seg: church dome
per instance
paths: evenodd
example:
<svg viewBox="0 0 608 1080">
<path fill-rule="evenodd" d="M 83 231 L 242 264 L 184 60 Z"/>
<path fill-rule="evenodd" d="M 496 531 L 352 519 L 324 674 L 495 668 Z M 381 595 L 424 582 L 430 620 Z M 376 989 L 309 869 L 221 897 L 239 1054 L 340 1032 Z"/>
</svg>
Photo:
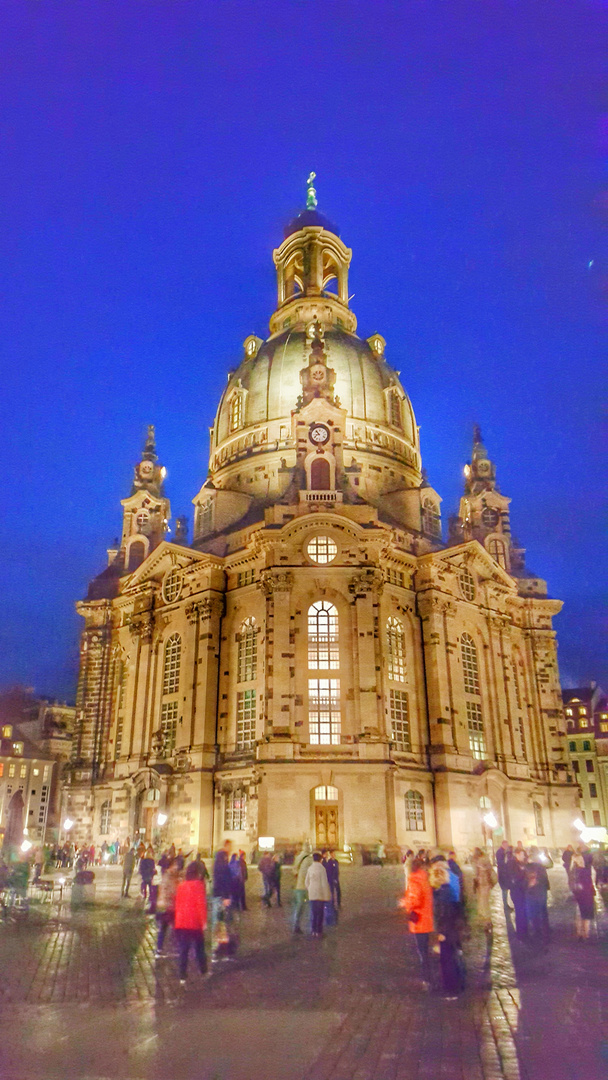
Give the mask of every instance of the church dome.
<svg viewBox="0 0 608 1080">
<path fill-rule="evenodd" d="M 321 350 L 331 388 L 331 401 L 343 411 L 344 477 L 353 473 L 353 499 L 374 487 L 384 492 L 419 486 L 421 477 L 418 434 L 412 407 L 397 374 L 384 357 L 385 342 L 379 333 L 364 341 L 356 335 L 356 317 L 349 307 L 348 270 L 352 253 L 343 243 L 332 225 L 316 210 L 316 195 L 309 185 L 308 207 L 287 227 L 285 240 L 272 254 L 277 272 L 277 308 L 270 320 L 271 336 L 265 341 L 252 335 L 245 340 L 243 360 L 231 374 L 221 400 L 211 435 L 210 480 L 213 486 L 268 500 L 283 496 L 296 463 L 295 415 L 302 405 L 302 394 L 314 339 Z"/>
</svg>

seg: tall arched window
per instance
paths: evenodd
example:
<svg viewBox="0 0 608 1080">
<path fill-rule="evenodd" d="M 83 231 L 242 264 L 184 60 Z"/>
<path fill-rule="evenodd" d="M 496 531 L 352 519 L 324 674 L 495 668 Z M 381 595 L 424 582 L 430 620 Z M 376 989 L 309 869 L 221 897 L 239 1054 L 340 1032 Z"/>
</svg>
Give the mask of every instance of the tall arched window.
<svg viewBox="0 0 608 1080">
<path fill-rule="evenodd" d="M 230 401 L 229 412 L 229 424 L 231 432 L 238 430 L 243 426 L 243 396 L 241 392 L 235 391 Z"/>
<path fill-rule="evenodd" d="M 387 643 L 388 679 L 397 682 L 404 682 L 406 670 L 405 663 L 405 637 L 403 625 L 401 621 L 393 617 L 389 617 L 387 621 Z"/>
<path fill-rule="evenodd" d="M 463 671 L 464 688 L 466 696 L 466 711 L 470 750 L 474 758 L 478 760 L 486 760 L 487 752 L 480 696 L 479 671 L 477 649 L 472 637 L 466 633 L 461 636 L 461 652 Z"/>
<path fill-rule="evenodd" d="M 326 669 L 337 670 L 339 666 L 338 621 L 338 612 L 334 605 L 326 601 L 318 601 L 309 608 L 308 615 L 308 645 L 309 669 Z"/>
<path fill-rule="evenodd" d="M 476 645 L 470 635 L 465 633 L 461 639 L 461 651 L 465 693 L 478 695 L 480 691 L 478 661 Z"/>
<path fill-rule="evenodd" d="M 107 835 L 110 833 L 111 817 L 111 800 L 106 800 L 101 804 L 100 819 L 100 834 Z"/>
<path fill-rule="evenodd" d="M 257 631 L 254 617 L 250 617 L 242 623 L 239 637 L 238 650 L 237 682 L 246 682 L 255 680 L 257 675 Z"/>
<path fill-rule="evenodd" d="M 326 601 L 318 601 L 308 609 L 308 668 L 316 673 L 314 678 L 309 677 L 308 688 L 309 740 L 311 744 L 329 744 L 336 745 L 340 743 L 341 722 L 340 701 L 340 680 L 335 676 L 339 665 L 338 613 L 334 605 Z"/>
<path fill-rule="evenodd" d="M 181 662 L 181 638 L 178 634 L 174 634 L 167 641 L 165 645 L 164 652 L 163 696 L 173 694 L 179 693 L 179 685 Z"/>
<path fill-rule="evenodd" d="M 544 836 L 544 831 L 542 809 L 541 805 L 534 801 L 533 807 L 536 835 L 539 836 Z"/>
<path fill-rule="evenodd" d="M 423 797 L 420 792 L 413 790 L 408 790 L 405 795 L 405 804 L 406 826 L 406 831 L 425 831 L 424 806 L 424 802 Z"/>
<path fill-rule="evenodd" d="M 142 564 L 145 558 L 146 550 L 144 542 L 138 540 L 131 543 L 128 554 L 128 571 L 132 572 Z"/>
<path fill-rule="evenodd" d="M 437 507 L 433 500 L 425 497 L 422 508 L 422 531 L 426 536 L 437 537 L 441 535 L 441 518 Z"/>
<path fill-rule="evenodd" d="M 487 543 L 487 547 L 490 554 L 501 567 L 506 570 L 508 569 L 506 547 L 505 541 L 496 537 L 491 537 Z"/>
</svg>

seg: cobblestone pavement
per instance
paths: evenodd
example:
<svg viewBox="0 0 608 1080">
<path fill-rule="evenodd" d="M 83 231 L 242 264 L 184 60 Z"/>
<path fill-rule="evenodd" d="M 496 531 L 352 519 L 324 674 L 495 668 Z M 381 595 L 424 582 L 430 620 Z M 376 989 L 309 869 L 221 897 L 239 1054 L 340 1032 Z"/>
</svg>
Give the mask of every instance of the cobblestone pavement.
<svg viewBox="0 0 608 1080">
<path fill-rule="evenodd" d="M 241 919 L 242 944 L 236 963 L 222 965 L 205 984 L 192 972 L 185 990 L 178 985 L 173 957 L 154 961 L 154 923 L 137 900 L 118 901 L 119 881 L 115 867 L 100 870 L 96 908 L 85 913 L 41 904 L 24 925 L 0 924 L 0 1005 L 2 1012 L 0 1076 L 3 1080 L 317 1080 L 591 1080 L 608 1079 L 608 916 L 599 914 L 596 936 L 587 945 L 574 942 L 572 928 L 574 915 L 561 870 L 552 871 L 552 946 L 543 954 L 509 941 L 499 890 L 494 890 L 495 934 L 488 954 L 484 934 L 475 926 L 466 947 L 469 988 L 456 1003 L 423 992 L 403 915 L 395 906 L 402 886 L 401 867 L 343 869 L 344 906 L 340 921 L 321 941 L 290 935 L 288 906 L 266 912 L 259 902 L 257 872 L 250 874 L 249 910 Z M 284 871 L 286 898 L 289 902 L 291 873 Z"/>
</svg>

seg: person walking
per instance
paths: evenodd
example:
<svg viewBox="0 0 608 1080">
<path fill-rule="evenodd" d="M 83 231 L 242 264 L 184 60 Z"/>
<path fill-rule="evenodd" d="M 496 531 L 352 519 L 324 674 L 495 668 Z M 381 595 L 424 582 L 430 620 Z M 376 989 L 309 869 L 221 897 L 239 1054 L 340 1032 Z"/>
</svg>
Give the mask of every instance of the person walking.
<svg viewBox="0 0 608 1080">
<path fill-rule="evenodd" d="M 526 907 L 526 887 L 527 883 L 526 874 L 527 856 L 525 850 L 521 849 L 513 852 L 507 861 L 507 871 L 509 883 L 509 891 L 515 914 L 515 926 L 517 938 L 521 941 L 527 940 L 528 934 L 528 921 Z"/>
<path fill-rule="evenodd" d="M 401 905 L 405 908 L 409 931 L 413 934 L 419 961 L 424 990 L 429 990 L 431 985 L 431 975 L 429 949 L 430 935 L 434 931 L 433 912 L 433 897 L 426 870 L 421 860 L 414 858 L 411 863 L 405 895 Z"/>
<path fill-rule="evenodd" d="M 238 853 L 233 853 L 230 859 L 229 867 L 231 878 L 231 887 L 232 901 L 237 910 L 245 910 L 244 884 L 242 876 L 242 869 Z"/>
<path fill-rule="evenodd" d="M 505 911 L 512 911 L 514 910 L 509 903 L 508 892 L 509 894 L 509 885 L 508 862 L 513 850 L 506 840 L 501 843 L 495 854 L 498 883 L 500 887 Z"/>
<path fill-rule="evenodd" d="M 591 922 L 595 917 L 595 889 L 592 878 L 592 863 L 591 854 L 580 851 L 572 855 L 571 864 L 572 889 L 577 905 L 575 928 L 577 940 L 589 940 Z"/>
<path fill-rule="evenodd" d="M 564 850 L 562 854 L 562 862 L 567 875 L 569 878 L 571 865 L 575 853 L 572 845 L 570 843 Z"/>
<path fill-rule="evenodd" d="M 335 909 L 341 908 L 341 890 L 339 873 L 340 869 L 339 863 L 335 856 L 335 852 L 331 850 L 325 863 L 325 868 L 331 892 L 332 903 Z"/>
<path fill-rule="evenodd" d="M 169 928 L 174 925 L 176 895 L 180 880 L 179 869 L 174 859 L 162 874 L 159 886 L 156 907 L 156 920 L 158 928 L 157 942 L 155 955 L 156 959 L 162 957 L 165 938 Z"/>
<path fill-rule="evenodd" d="M 248 879 L 248 868 L 245 853 L 243 850 L 239 850 L 239 862 L 241 869 L 242 891 L 242 897 L 241 901 L 242 905 L 242 910 L 244 911 L 248 910 L 246 902 L 246 883 Z"/>
<path fill-rule="evenodd" d="M 331 900 L 331 892 L 325 868 L 322 863 L 322 857 L 320 851 L 315 851 L 312 856 L 313 862 L 309 867 L 306 874 L 305 885 L 312 910 L 312 937 L 323 937 L 324 907 L 325 903 Z"/>
<path fill-rule="evenodd" d="M 440 947 L 440 964 L 444 994 L 447 1000 L 454 1000 L 464 988 L 463 974 L 459 954 L 460 947 L 459 926 L 459 913 L 458 904 L 454 899 L 449 870 L 446 861 L 433 861 L 429 871 L 429 881 L 433 891 L 433 917 Z"/>
<path fill-rule="evenodd" d="M 123 875 L 121 891 L 121 896 L 125 898 L 129 896 L 129 889 L 136 862 L 136 853 L 134 849 L 130 848 L 125 853 L 123 861 Z"/>
<path fill-rule="evenodd" d="M 303 912 L 307 902 L 308 896 L 306 886 L 306 876 L 309 868 L 313 862 L 310 844 L 305 843 L 301 851 L 294 861 L 294 871 L 296 874 L 296 880 L 293 895 L 294 906 L 293 921 L 293 933 L 301 934 L 302 930 L 300 924 Z"/>
<path fill-rule="evenodd" d="M 482 924 L 487 935 L 491 934 L 493 929 L 490 901 L 491 892 L 497 881 L 497 876 L 492 866 L 489 856 L 479 848 L 474 848 L 472 863 L 474 874 L 473 885 L 477 906 L 477 915 Z"/>
<path fill-rule="evenodd" d="M 269 909 L 271 906 L 271 899 L 274 889 L 274 879 L 275 871 L 273 859 L 269 852 L 265 852 L 260 859 L 258 865 L 258 869 L 262 876 L 263 890 L 262 901 Z"/>
<path fill-rule="evenodd" d="M 272 858 L 271 888 L 276 892 L 277 900 L 277 906 L 282 907 L 281 898 L 281 884 L 282 862 L 280 856 L 275 853 Z"/>
<path fill-rule="evenodd" d="M 208 976 L 205 950 L 204 933 L 207 923 L 207 906 L 205 886 L 198 876 L 198 867 L 193 861 L 186 869 L 185 880 L 178 885 L 175 898 L 175 930 L 179 952 L 178 970 L 180 984 L 185 985 L 190 951 L 193 950 L 201 975 Z"/>
<path fill-rule="evenodd" d="M 525 869 L 526 875 L 526 910 L 528 925 L 528 935 L 531 940 L 541 946 L 547 947 L 549 941 L 550 931 L 548 915 L 548 894 L 550 886 L 547 870 L 540 860 L 540 856 L 537 848 L 533 846 L 530 850 L 530 856 Z"/>
<path fill-rule="evenodd" d="M 212 962 L 233 959 L 238 947 L 238 934 L 234 926 L 234 918 L 235 906 L 232 900 L 232 876 L 230 870 L 230 857 L 232 845 L 231 840 L 226 840 L 216 854 L 213 869 L 212 943 Z"/>
<path fill-rule="evenodd" d="M 138 870 L 141 880 L 141 893 L 144 899 L 148 898 L 152 904 L 153 896 L 152 890 L 153 880 L 156 873 L 156 867 L 153 848 L 149 846 L 140 860 Z"/>
</svg>

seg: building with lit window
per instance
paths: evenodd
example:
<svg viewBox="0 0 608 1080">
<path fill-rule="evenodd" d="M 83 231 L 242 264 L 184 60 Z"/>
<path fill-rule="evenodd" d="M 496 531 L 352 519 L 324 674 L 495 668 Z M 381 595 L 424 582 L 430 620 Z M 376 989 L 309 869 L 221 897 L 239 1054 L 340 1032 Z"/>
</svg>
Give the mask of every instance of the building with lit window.
<svg viewBox="0 0 608 1080">
<path fill-rule="evenodd" d="M 418 429 L 409 399 L 378 332 L 361 339 L 349 302 L 348 275 L 351 254 L 333 225 L 318 213 L 312 186 L 306 208 L 288 227 L 274 255 L 278 295 L 268 338 L 247 337 L 219 405 L 211 434 L 209 473 L 194 501 L 194 535 L 189 542 L 181 519 L 174 540 L 166 539 L 170 510 L 151 428 L 130 494 L 123 502 L 123 534 L 78 609 L 84 619 L 74 752 L 64 801 L 78 839 L 136 835 L 208 850 L 227 836 L 250 851 L 262 835 L 281 847 L 309 839 L 318 844 L 452 845 L 463 851 L 490 839 L 565 844 L 572 840 L 578 793 L 569 771 L 552 619 L 562 604 L 548 598 L 545 583 L 526 569 L 523 550 L 511 535 L 509 505 L 477 429 L 459 511 L 443 539 L 440 497 L 423 474 Z"/>
<path fill-rule="evenodd" d="M 55 762 L 30 741 L 15 725 L 3 722 L 0 726 L 0 851 L 6 842 L 19 843 L 25 836 L 33 844 L 45 842 L 54 783 Z"/>
<path fill-rule="evenodd" d="M 586 687 L 564 690 L 563 699 L 569 758 L 580 793 L 580 817 L 588 828 L 608 827 L 608 696 L 595 682 Z"/>
</svg>

